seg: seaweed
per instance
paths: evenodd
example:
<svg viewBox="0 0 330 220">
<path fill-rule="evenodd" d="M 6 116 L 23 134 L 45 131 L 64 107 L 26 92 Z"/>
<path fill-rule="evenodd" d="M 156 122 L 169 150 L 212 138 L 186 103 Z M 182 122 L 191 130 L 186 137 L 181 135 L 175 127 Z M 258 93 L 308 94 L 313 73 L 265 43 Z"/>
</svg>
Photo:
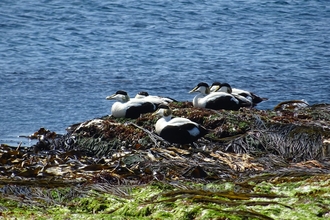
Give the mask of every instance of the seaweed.
<svg viewBox="0 0 330 220">
<path fill-rule="evenodd" d="M 288 196 L 271 190 L 283 184 L 296 184 L 305 181 L 318 179 L 324 182 L 323 186 L 329 186 L 327 179 L 330 173 L 330 109 L 328 104 L 317 105 L 301 108 L 268 110 L 246 109 L 235 111 L 214 110 L 195 108 L 188 103 L 172 103 L 173 115 L 186 117 L 201 124 L 212 132 L 192 145 L 175 145 L 167 142 L 155 133 L 153 126 L 157 119 L 149 113 L 137 119 L 118 119 L 108 116 L 90 120 L 70 126 L 65 134 L 58 134 L 42 127 L 28 138 L 39 140 L 33 147 L 0 145 L 0 192 L 5 199 L 29 206 L 41 207 L 63 205 L 73 209 L 78 204 L 84 207 L 84 211 L 111 214 L 125 213 L 129 216 L 134 213 L 143 216 L 174 216 L 161 212 L 157 213 L 156 205 L 189 204 L 190 210 L 177 209 L 177 215 L 187 219 L 201 217 L 203 210 L 208 210 L 208 215 L 218 219 L 229 215 L 233 219 L 244 216 L 262 219 L 273 219 L 275 215 L 258 211 L 262 206 L 278 207 L 282 210 L 294 208 L 282 201 L 290 200 Z M 132 210 L 129 206 L 121 207 L 120 203 L 125 204 L 134 197 L 134 190 L 140 190 L 149 185 L 158 192 L 140 201 L 143 207 L 139 212 L 137 203 Z M 295 192 L 294 198 L 327 196 L 328 191 L 317 188 L 307 192 Z M 221 185 L 231 183 L 230 190 L 213 190 L 195 187 L 199 184 L 205 185 L 209 183 Z M 329 212 L 322 200 L 319 210 L 315 215 L 326 216 Z M 115 196 L 116 206 L 110 207 L 104 194 Z M 9 210 L 7 206 L 1 206 L 1 210 Z M 99 200 L 94 198 L 100 196 Z"/>
</svg>

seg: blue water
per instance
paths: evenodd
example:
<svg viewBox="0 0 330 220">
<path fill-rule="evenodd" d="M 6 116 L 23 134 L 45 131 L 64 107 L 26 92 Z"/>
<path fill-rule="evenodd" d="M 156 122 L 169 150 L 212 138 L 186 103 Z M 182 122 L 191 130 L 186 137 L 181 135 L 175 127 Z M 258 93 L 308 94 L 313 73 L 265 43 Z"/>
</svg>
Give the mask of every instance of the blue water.
<svg viewBox="0 0 330 220">
<path fill-rule="evenodd" d="M 0 0 L 0 143 L 16 144 L 21 140 L 27 145 L 31 144 L 26 140 L 17 138 L 18 135 L 28 135 L 42 127 L 61 133 L 65 133 L 65 128 L 71 124 L 109 114 L 112 103 L 104 98 L 120 89 L 125 90 L 133 96 L 139 91 L 144 90 L 154 95 L 168 96 L 183 101 L 192 100 L 193 95 L 188 93 L 197 83 L 204 81 L 210 84 L 214 81 L 228 82 L 234 87 L 250 90 L 263 97 L 268 97 L 269 101 L 261 103 L 257 108 L 262 109 L 272 109 L 278 102 L 294 99 L 304 99 L 311 104 L 329 102 L 330 86 L 330 5 L 328 0 L 237 0 L 229 1 L 207 0 L 186 0 L 182 1 L 158 0 L 77 1 L 51 0 L 38 1 L 10 0 Z"/>
</svg>

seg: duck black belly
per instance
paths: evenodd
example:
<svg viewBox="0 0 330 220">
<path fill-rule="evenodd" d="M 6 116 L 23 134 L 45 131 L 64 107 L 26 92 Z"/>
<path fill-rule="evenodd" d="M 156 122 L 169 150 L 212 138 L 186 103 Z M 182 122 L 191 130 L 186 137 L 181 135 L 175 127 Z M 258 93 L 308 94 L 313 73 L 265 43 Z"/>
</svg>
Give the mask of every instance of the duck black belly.
<svg viewBox="0 0 330 220">
<path fill-rule="evenodd" d="M 125 117 L 128 118 L 134 119 L 139 118 L 141 114 L 150 113 L 154 112 L 156 110 L 156 106 L 153 103 L 147 102 L 143 103 L 140 103 L 142 104 L 134 106 L 129 106 L 126 110 Z"/>
<path fill-rule="evenodd" d="M 217 110 L 221 109 L 230 110 L 239 110 L 240 106 L 237 102 L 235 102 L 233 97 L 231 96 L 222 96 L 212 100 L 208 100 L 205 106 L 205 108 L 207 108 Z"/>
<path fill-rule="evenodd" d="M 171 143 L 184 144 L 188 144 L 193 142 L 207 134 L 207 130 L 201 126 L 197 126 L 191 123 L 187 123 L 189 124 L 184 124 L 179 126 L 169 125 L 165 126 L 161 131 L 159 135 L 164 139 L 169 142 Z M 198 133 L 197 131 L 196 129 L 198 129 Z M 195 130 L 194 131 L 194 132 L 191 131 Z"/>
</svg>

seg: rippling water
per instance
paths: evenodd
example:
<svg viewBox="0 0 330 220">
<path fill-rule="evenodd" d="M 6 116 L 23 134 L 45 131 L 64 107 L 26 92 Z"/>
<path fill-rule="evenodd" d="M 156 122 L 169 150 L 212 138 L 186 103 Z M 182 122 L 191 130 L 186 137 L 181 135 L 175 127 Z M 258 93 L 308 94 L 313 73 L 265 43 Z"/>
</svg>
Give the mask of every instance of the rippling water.
<svg viewBox="0 0 330 220">
<path fill-rule="evenodd" d="M 229 83 L 234 87 L 250 90 L 270 100 L 259 105 L 259 109 L 271 109 L 280 101 L 295 99 L 304 99 L 311 104 L 329 102 L 330 86 L 330 6 L 328 0 L 284 0 L 262 1 L 250 0 L 216 1 L 184 0 L 186 1 L 154 0 L 80 1 L 48 0 L 44 1 L 2 0 L 0 4 L 0 112 L 0 143 L 15 144 L 21 140 L 16 136 L 30 134 L 42 127 L 61 133 L 71 124 L 108 114 L 112 103 L 104 98 L 120 89 L 125 90 L 132 96 L 143 89 L 151 94 L 167 96 L 183 101 L 192 100 L 193 95 L 188 93 L 198 82 L 204 81 L 210 84 L 215 80 Z"/>
</svg>

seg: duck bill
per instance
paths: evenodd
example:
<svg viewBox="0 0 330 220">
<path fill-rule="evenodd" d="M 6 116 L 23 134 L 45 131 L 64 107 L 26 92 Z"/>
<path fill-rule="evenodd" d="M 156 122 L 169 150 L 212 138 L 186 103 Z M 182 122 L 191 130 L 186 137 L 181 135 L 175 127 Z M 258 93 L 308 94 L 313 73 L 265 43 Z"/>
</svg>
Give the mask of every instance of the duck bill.
<svg viewBox="0 0 330 220">
<path fill-rule="evenodd" d="M 111 100 L 115 99 L 116 94 L 109 96 L 106 97 L 106 100 Z"/>
<path fill-rule="evenodd" d="M 191 93 L 196 92 L 196 90 L 200 87 L 197 86 L 190 91 L 188 92 Z"/>
</svg>

